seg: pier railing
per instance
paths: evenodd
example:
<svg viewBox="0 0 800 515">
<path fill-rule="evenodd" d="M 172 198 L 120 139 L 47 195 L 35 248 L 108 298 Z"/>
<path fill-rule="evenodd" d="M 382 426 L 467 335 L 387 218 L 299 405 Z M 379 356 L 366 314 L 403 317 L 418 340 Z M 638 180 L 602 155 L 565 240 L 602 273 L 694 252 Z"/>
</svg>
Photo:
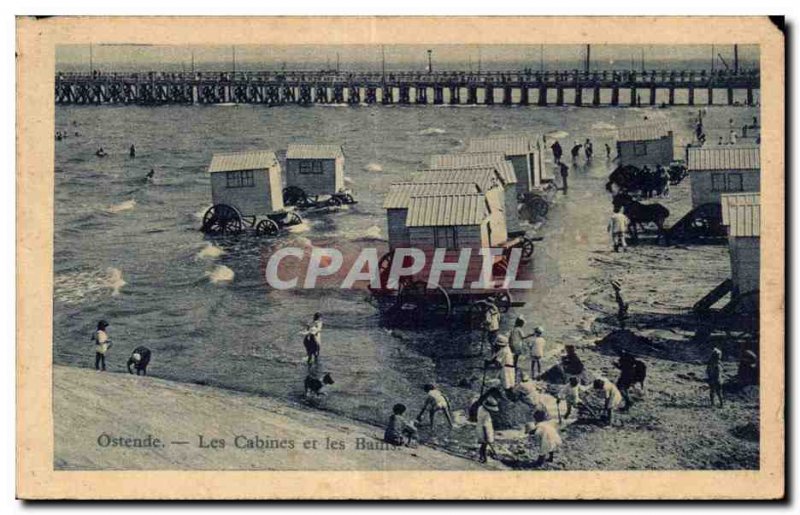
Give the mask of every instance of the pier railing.
<svg viewBox="0 0 800 515">
<path fill-rule="evenodd" d="M 629 89 L 632 106 L 641 101 L 641 90 L 650 92 L 649 103 L 654 105 L 657 88 L 669 90 L 669 104 L 675 104 L 675 89 L 688 90 L 688 104 L 694 104 L 694 89 L 709 90 L 709 103 L 713 102 L 713 89 L 728 90 L 728 102 L 733 104 L 733 90 L 747 90 L 746 103 L 753 104 L 753 90 L 760 88 L 760 73 L 756 70 L 734 72 L 730 70 L 701 71 L 681 70 L 620 71 L 538 71 L 526 69 L 518 70 L 473 72 L 451 71 L 428 72 L 408 71 L 393 72 L 279 71 L 129 72 L 124 73 L 104 72 L 80 73 L 58 72 L 55 78 L 55 101 L 61 104 L 142 104 L 149 105 L 187 103 L 255 103 L 273 105 L 286 104 L 341 103 L 428 104 L 428 93 L 432 92 L 433 105 L 445 103 L 445 91 L 449 104 L 478 103 L 478 90 L 483 98 L 481 103 L 494 104 L 497 90 L 501 92 L 498 103 L 529 105 L 532 91 L 538 94 L 536 101 L 537 105 L 548 105 L 548 90 L 556 90 L 555 105 L 563 105 L 563 90 L 575 90 L 575 104 L 583 106 L 583 90 L 592 90 L 591 105 L 600 105 L 600 90 L 611 90 L 610 105 L 619 105 L 619 89 Z"/>
</svg>

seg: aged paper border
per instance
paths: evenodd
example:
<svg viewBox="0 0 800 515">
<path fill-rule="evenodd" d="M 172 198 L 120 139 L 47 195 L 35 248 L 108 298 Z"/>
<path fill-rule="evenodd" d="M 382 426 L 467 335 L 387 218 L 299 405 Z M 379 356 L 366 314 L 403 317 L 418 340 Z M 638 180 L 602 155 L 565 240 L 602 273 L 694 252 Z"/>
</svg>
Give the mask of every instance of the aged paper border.
<svg viewBox="0 0 800 515">
<path fill-rule="evenodd" d="M 785 495 L 784 426 L 785 279 L 784 36 L 766 17 L 201 17 L 62 17 L 45 19 L 17 18 L 17 496 L 24 499 L 574 499 L 775 499 Z M 761 310 L 762 365 L 761 400 L 760 471 L 493 472 L 356 472 L 180 471 L 72 472 L 53 470 L 52 370 L 52 315 L 52 300 L 54 124 L 54 49 L 57 44 L 113 42 L 171 44 L 526 44 L 760 44 L 761 55 L 762 183 Z"/>
</svg>

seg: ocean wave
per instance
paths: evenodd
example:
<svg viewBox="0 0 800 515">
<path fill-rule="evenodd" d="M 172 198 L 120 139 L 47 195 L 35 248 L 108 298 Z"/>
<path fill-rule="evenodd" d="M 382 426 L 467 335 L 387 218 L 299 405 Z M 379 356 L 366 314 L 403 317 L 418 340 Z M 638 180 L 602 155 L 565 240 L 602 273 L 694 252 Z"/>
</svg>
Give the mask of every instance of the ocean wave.
<svg viewBox="0 0 800 515">
<path fill-rule="evenodd" d="M 549 138 L 558 139 L 565 138 L 569 136 L 569 133 L 565 131 L 561 130 L 555 130 L 547 133 L 546 136 Z"/>
<path fill-rule="evenodd" d="M 123 278 L 122 272 L 118 268 L 110 267 L 104 270 L 85 271 L 57 274 L 54 278 L 54 299 L 69 304 L 76 304 L 88 299 L 98 299 L 110 293 L 112 297 L 119 295 L 121 288 L 127 284 Z"/>
<path fill-rule="evenodd" d="M 363 167 L 364 170 L 370 172 L 383 172 L 383 168 L 379 163 L 371 162 L 369 163 Z"/>
<path fill-rule="evenodd" d="M 222 265 L 216 265 L 213 269 L 205 274 L 208 279 L 210 283 L 214 284 L 227 283 L 233 281 L 235 275 L 232 269 L 226 266 Z"/>
<path fill-rule="evenodd" d="M 301 223 L 296 225 L 290 226 L 287 227 L 287 230 L 291 233 L 301 233 L 309 231 L 310 229 L 308 222 L 304 221 Z"/>
<path fill-rule="evenodd" d="M 616 130 L 618 126 L 606 122 L 600 121 L 601 122 L 596 122 L 592 124 L 591 129 L 594 130 Z"/>
<path fill-rule="evenodd" d="M 195 256 L 196 259 L 214 259 L 226 253 L 225 251 L 219 247 L 216 246 L 212 243 L 207 243 Z"/>
<path fill-rule="evenodd" d="M 422 135 L 436 135 L 445 134 L 447 131 L 444 129 L 433 127 L 428 127 L 428 128 L 420 130 L 417 134 Z"/>
<path fill-rule="evenodd" d="M 130 199 L 110 206 L 105 210 L 110 213 L 116 213 L 120 212 L 134 209 L 136 207 L 136 203 L 135 199 Z"/>
<path fill-rule="evenodd" d="M 353 184 L 353 179 L 348 176 L 345 176 L 344 179 L 345 184 Z"/>
</svg>

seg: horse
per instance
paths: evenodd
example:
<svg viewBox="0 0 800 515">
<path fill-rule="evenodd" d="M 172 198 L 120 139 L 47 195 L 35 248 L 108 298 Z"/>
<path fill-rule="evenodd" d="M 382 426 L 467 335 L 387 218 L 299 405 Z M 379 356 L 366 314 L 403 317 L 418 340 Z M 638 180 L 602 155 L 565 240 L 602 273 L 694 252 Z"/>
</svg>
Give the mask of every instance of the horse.
<svg viewBox="0 0 800 515">
<path fill-rule="evenodd" d="M 638 190 L 641 188 L 642 176 L 642 172 L 638 167 L 631 165 L 623 165 L 616 168 L 609 176 L 606 184 L 606 188 L 608 192 L 614 193 L 612 185 L 616 185 L 619 192 L 620 191 Z"/>
<path fill-rule="evenodd" d="M 630 228 L 631 236 L 633 241 L 638 241 L 638 229 L 644 230 L 644 226 L 649 223 L 655 224 L 660 235 L 668 242 L 668 235 L 664 228 L 665 220 L 669 217 L 670 213 L 668 209 L 662 205 L 657 203 L 649 204 L 644 204 L 634 200 L 628 193 L 623 192 L 614 196 L 613 201 L 614 209 L 623 208 L 625 215 L 630 219 Z"/>
</svg>

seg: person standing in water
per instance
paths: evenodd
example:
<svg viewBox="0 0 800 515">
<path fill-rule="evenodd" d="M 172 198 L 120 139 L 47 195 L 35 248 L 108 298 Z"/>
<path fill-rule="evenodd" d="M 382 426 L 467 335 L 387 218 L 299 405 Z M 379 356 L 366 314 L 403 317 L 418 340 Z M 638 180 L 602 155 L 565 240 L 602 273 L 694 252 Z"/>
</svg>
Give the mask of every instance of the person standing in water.
<svg viewBox="0 0 800 515">
<path fill-rule="evenodd" d="M 555 164 L 560 164 L 563 151 L 561 146 L 557 139 L 551 146 L 551 147 L 554 159 Z"/>
<path fill-rule="evenodd" d="M 110 325 L 106 320 L 100 320 L 97 325 L 97 329 L 92 335 L 91 340 L 95 346 L 95 369 L 97 370 L 106 371 L 106 354 L 111 347 L 112 343 L 105 329 Z"/>
<path fill-rule="evenodd" d="M 311 323 L 307 325 L 303 342 L 307 353 L 307 363 L 310 367 L 312 363 L 318 363 L 321 346 L 321 333 L 323 325 L 321 313 L 318 312 L 313 315 L 313 319 Z"/>
<path fill-rule="evenodd" d="M 562 191 L 566 196 L 568 189 L 568 185 L 569 167 L 563 163 L 559 163 L 560 174 L 562 181 Z"/>
<path fill-rule="evenodd" d="M 129 153 L 130 158 L 135 158 L 136 154 L 136 152 L 134 144 L 131 144 L 130 148 Z"/>
</svg>

